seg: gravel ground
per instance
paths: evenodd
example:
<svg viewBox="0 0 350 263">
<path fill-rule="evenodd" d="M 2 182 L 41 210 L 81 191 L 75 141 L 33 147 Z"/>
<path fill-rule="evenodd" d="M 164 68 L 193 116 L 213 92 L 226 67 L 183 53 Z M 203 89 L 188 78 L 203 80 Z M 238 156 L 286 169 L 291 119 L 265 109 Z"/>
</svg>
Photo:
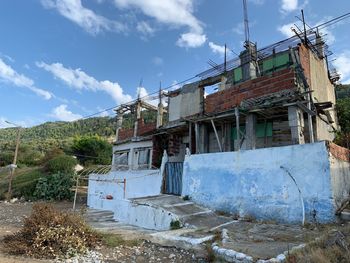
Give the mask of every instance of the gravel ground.
<svg viewBox="0 0 350 263">
<path fill-rule="evenodd" d="M 70 259 L 56 260 L 51 261 L 47 260 L 39 260 L 30 258 L 9 256 L 1 252 L 2 244 L 2 240 L 4 236 L 18 231 L 21 227 L 23 222 L 23 218 L 30 215 L 33 203 L 27 202 L 9 203 L 0 201 L 0 262 L 3 263 L 23 263 L 21 262 L 32 263 L 52 262 L 59 263 L 109 263 L 122 262 L 126 263 L 133 262 L 138 263 L 145 262 L 154 263 L 163 262 L 176 263 L 205 262 L 205 260 L 198 258 L 198 255 L 186 250 L 173 247 L 166 247 L 146 241 L 141 242 L 138 246 L 128 246 L 122 245 L 114 248 L 106 247 L 98 247 L 95 251 L 90 251 L 85 255 L 81 255 Z M 55 207 L 61 210 L 67 211 L 71 210 L 72 204 L 67 202 L 62 202 L 58 203 L 52 203 Z"/>
</svg>

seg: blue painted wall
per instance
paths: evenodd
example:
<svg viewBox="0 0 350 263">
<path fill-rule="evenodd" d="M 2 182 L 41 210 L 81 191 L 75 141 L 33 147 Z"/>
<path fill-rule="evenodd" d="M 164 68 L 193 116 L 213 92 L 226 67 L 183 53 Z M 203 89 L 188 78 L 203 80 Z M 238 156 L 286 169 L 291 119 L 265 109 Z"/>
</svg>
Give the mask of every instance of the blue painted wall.
<svg viewBox="0 0 350 263">
<path fill-rule="evenodd" d="M 186 156 L 184 164 L 182 196 L 189 195 L 195 202 L 213 209 L 238 214 L 243 217 L 248 215 L 263 220 L 275 220 L 279 222 L 298 223 L 302 222 L 303 212 L 298 188 L 299 186 L 304 203 L 306 220 L 310 222 L 316 219 L 320 223 L 335 221 L 335 210 L 331 182 L 329 155 L 325 142 L 318 143 L 235 152 L 215 153 Z M 295 178 L 296 185 L 291 177 Z"/>
</svg>

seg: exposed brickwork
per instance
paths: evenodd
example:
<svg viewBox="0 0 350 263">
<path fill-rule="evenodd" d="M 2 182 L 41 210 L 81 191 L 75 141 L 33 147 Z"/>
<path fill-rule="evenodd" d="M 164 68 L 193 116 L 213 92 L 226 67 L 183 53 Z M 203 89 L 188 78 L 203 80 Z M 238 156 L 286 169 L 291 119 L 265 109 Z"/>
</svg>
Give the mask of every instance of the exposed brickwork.
<svg viewBox="0 0 350 263">
<path fill-rule="evenodd" d="M 253 80 L 247 81 L 218 92 L 208 95 L 205 100 L 205 113 L 209 113 L 220 112 L 225 111 L 231 109 L 240 104 L 243 100 L 258 97 L 269 94 L 288 89 L 292 89 L 296 88 L 295 81 L 295 72 L 293 68 L 289 68 L 275 72 L 273 74 L 260 77 Z"/>
<path fill-rule="evenodd" d="M 142 119 L 140 119 L 138 125 L 138 130 L 137 135 L 140 136 L 150 133 L 156 130 L 156 123 L 149 123 L 145 124 Z M 128 129 L 122 129 L 119 131 L 118 140 L 125 140 L 133 137 L 134 128 L 130 128 Z"/>
<path fill-rule="evenodd" d="M 168 154 L 169 156 L 173 156 L 177 155 L 180 151 L 181 139 L 182 137 L 176 134 L 172 134 L 169 136 L 168 149 Z"/>
<path fill-rule="evenodd" d="M 123 129 L 119 130 L 118 136 L 118 140 L 125 140 L 132 137 L 133 135 L 133 129 Z"/>
<path fill-rule="evenodd" d="M 329 142 L 328 145 L 330 153 L 336 158 L 341 160 L 349 162 L 350 160 L 350 150 L 346 148 L 340 146 L 336 144 Z"/>
<path fill-rule="evenodd" d="M 300 60 L 301 65 L 304 71 L 304 74 L 309 85 L 310 87 L 311 85 L 310 80 L 311 82 L 310 73 L 310 50 L 303 45 L 300 45 L 298 49 Z"/>
</svg>

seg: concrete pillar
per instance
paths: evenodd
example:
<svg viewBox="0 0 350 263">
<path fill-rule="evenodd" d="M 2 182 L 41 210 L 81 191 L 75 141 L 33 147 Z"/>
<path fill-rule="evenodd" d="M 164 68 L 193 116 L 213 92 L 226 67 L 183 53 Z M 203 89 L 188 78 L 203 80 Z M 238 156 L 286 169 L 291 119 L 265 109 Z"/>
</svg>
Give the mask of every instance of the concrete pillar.
<svg viewBox="0 0 350 263">
<path fill-rule="evenodd" d="M 119 133 L 120 129 L 122 128 L 123 116 L 121 112 L 119 110 L 117 113 L 117 120 L 116 135 L 116 142 L 118 141 Z"/>
<path fill-rule="evenodd" d="M 303 114 L 302 110 L 299 107 L 295 106 L 289 106 L 288 109 L 288 115 L 289 125 L 291 129 L 292 143 L 293 144 L 303 144 L 305 143 L 304 132 L 304 121 Z"/>
<path fill-rule="evenodd" d="M 135 106 L 135 115 L 134 130 L 133 137 L 137 137 L 138 135 L 138 123 L 140 118 L 141 120 L 141 106 L 140 102 L 137 102 Z"/>
<path fill-rule="evenodd" d="M 223 75 L 222 77 L 221 75 L 221 81 L 219 85 L 219 91 L 225 90 L 227 81 L 227 77 Z"/>
<path fill-rule="evenodd" d="M 157 116 L 157 122 L 156 127 L 158 128 L 162 126 L 163 126 L 163 118 L 164 108 L 162 103 L 161 101 L 158 105 Z"/>
<path fill-rule="evenodd" d="M 256 148 L 256 128 L 257 118 L 256 114 L 250 113 L 246 116 L 246 148 L 247 150 Z"/>
<path fill-rule="evenodd" d="M 208 142 L 209 142 L 208 131 L 207 125 L 205 123 L 201 123 L 201 125 L 199 127 L 199 149 L 200 153 L 207 153 L 209 151 L 209 147 Z"/>
<path fill-rule="evenodd" d="M 253 43 L 249 43 L 245 50 L 240 53 L 240 61 L 242 69 L 242 76 L 244 81 L 247 80 L 256 78 L 257 74 L 256 75 L 257 70 L 256 65 L 257 65 L 255 56 L 257 51 L 256 52 L 256 47 Z"/>
<path fill-rule="evenodd" d="M 195 124 L 195 141 L 196 153 L 198 154 L 200 153 L 199 144 L 200 143 L 199 140 L 199 124 L 197 121 Z"/>
</svg>

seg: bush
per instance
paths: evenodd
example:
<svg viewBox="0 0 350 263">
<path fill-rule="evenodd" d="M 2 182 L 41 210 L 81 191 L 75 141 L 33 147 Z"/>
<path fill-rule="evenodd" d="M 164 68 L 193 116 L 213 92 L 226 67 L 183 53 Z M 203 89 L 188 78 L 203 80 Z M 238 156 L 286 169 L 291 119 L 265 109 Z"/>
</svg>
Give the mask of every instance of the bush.
<svg viewBox="0 0 350 263">
<path fill-rule="evenodd" d="M 73 197 L 73 193 L 71 190 L 74 184 L 74 174 L 57 173 L 44 177 L 40 178 L 37 183 L 35 189 L 33 196 L 37 199 L 44 200 L 71 200 Z"/>
<path fill-rule="evenodd" d="M 85 165 L 87 164 L 91 164 L 110 165 L 112 158 L 112 147 L 110 143 L 98 136 L 84 136 L 82 137 L 78 137 L 74 139 L 72 147 L 73 153 L 76 154 L 79 161 Z"/>
<path fill-rule="evenodd" d="M 15 255 L 26 255 L 38 258 L 48 258 L 52 259 L 58 257 L 73 256 L 77 254 L 84 253 L 90 248 L 92 248 L 100 243 L 100 237 L 86 225 L 86 223 L 79 216 L 61 212 L 56 210 L 52 206 L 45 204 L 34 204 L 31 216 L 25 219 L 23 228 L 18 232 L 12 235 L 5 236 L 4 241 L 4 246 L 5 252 Z"/>
<path fill-rule="evenodd" d="M 65 155 L 66 154 L 62 154 L 60 155 L 55 157 L 47 162 L 45 166 L 45 170 L 49 173 L 53 174 L 56 173 L 72 173 L 74 172 L 74 168 L 77 163 L 77 160 L 71 156 Z"/>
</svg>

